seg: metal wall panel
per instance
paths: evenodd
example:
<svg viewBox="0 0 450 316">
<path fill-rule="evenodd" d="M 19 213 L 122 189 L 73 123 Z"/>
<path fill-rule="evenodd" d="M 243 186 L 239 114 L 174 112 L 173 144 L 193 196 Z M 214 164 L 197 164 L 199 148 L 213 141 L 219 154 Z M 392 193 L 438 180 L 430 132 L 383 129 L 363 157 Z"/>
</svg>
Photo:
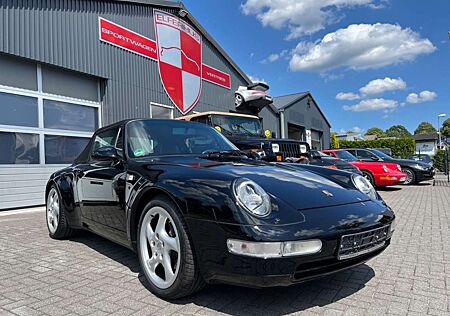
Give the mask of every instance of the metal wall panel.
<svg viewBox="0 0 450 316">
<path fill-rule="evenodd" d="M 125 118 L 149 116 L 149 103 L 154 102 L 172 105 L 162 86 L 159 75 L 157 62 L 148 59 L 99 41 L 98 34 L 98 17 L 100 16 L 121 25 L 147 37 L 155 39 L 153 20 L 153 6 L 143 4 L 109 1 L 77 0 L 3 0 L 0 4 L 0 51 L 73 70 L 103 78 L 106 80 L 103 98 L 103 125 L 108 124 Z M 203 81 L 202 93 L 198 104 L 194 107 L 194 111 L 219 110 L 227 111 L 234 108 L 234 92 L 239 85 L 245 85 L 245 81 L 223 57 L 212 44 L 203 37 L 203 63 L 231 74 L 231 90 Z M 160 8 L 174 14 L 176 13 L 174 9 Z M 179 112 L 175 109 L 175 116 L 180 116 Z"/>
</svg>

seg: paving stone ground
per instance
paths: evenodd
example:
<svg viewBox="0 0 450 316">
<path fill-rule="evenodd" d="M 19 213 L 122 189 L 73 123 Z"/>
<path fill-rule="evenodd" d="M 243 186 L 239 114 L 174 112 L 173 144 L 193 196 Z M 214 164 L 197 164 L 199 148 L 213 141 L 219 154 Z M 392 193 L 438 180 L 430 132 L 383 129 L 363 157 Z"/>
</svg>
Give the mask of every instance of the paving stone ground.
<svg viewBox="0 0 450 316">
<path fill-rule="evenodd" d="M 191 297 L 172 303 L 157 298 L 147 290 L 134 253 L 109 241 L 88 233 L 66 241 L 54 241 L 49 238 L 46 229 L 44 212 L 24 213 L 4 216 L 0 211 L 0 315 L 170 315 L 206 315 L 218 313 L 232 315 L 276 315 L 287 314 L 324 315 L 450 315 L 450 187 L 443 181 L 434 186 L 429 183 L 407 187 L 393 187 L 379 192 L 397 214 L 397 227 L 391 246 L 378 257 L 359 267 L 321 279 L 285 288 L 275 288 L 259 290 L 221 285 L 208 286 L 201 292 Z"/>
</svg>

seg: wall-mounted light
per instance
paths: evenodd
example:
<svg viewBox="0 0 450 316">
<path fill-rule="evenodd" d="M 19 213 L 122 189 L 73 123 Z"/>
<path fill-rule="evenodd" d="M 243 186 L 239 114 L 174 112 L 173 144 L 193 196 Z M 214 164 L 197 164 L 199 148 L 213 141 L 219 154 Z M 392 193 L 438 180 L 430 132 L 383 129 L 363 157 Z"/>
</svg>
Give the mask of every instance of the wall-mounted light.
<svg viewBox="0 0 450 316">
<path fill-rule="evenodd" d="M 185 18 L 188 14 L 188 12 L 186 10 L 182 9 L 180 9 L 178 13 L 178 14 L 181 18 Z"/>
</svg>

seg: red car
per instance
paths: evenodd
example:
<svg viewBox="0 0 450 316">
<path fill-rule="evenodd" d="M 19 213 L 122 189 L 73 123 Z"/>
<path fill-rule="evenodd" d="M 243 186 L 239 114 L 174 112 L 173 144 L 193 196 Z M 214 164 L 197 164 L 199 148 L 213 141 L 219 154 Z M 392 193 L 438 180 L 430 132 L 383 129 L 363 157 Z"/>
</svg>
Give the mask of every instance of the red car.
<svg viewBox="0 0 450 316">
<path fill-rule="evenodd" d="M 345 161 L 353 165 L 359 169 L 366 178 L 370 181 L 372 185 L 380 187 L 385 186 L 395 185 L 401 183 L 405 181 L 407 175 L 401 171 L 401 167 L 398 165 L 393 163 L 375 162 L 365 162 L 360 160 L 348 152 L 344 150 L 322 150 L 322 152 Z"/>
</svg>

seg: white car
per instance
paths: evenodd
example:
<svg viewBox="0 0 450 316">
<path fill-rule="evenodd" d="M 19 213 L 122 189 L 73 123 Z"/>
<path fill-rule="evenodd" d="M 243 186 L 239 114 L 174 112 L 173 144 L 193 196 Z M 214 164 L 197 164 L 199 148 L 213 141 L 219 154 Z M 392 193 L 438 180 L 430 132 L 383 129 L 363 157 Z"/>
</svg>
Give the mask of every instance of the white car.
<svg viewBox="0 0 450 316">
<path fill-rule="evenodd" d="M 273 102 L 273 98 L 265 92 L 270 88 L 267 84 L 259 82 L 246 86 L 239 86 L 238 90 L 235 93 L 235 106 L 237 110 L 242 110 L 247 107 L 259 111 L 266 106 Z"/>
</svg>

